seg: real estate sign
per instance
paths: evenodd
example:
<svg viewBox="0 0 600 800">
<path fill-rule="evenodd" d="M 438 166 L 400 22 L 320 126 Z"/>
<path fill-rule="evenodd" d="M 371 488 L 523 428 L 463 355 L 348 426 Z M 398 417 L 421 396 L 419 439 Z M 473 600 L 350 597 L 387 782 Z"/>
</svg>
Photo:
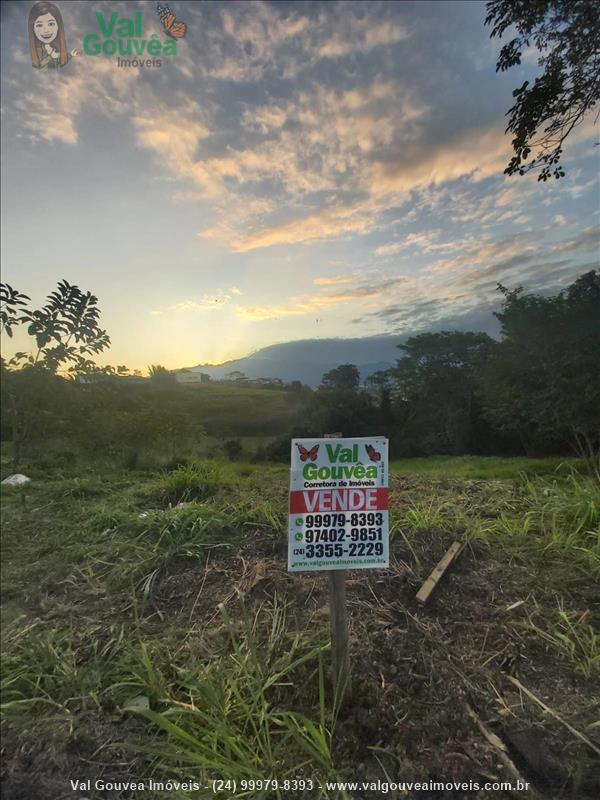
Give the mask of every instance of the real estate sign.
<svg viewBox="0 0 600 800">
<path fill-rule="evenodd" d="M 389 566 L 388 485 L 388 439 L 380 437 L 367 438 L 292 439 L 289 515 L 288 571 L 314 571 L 363 568 L 381 568 Z"/>
</svg>

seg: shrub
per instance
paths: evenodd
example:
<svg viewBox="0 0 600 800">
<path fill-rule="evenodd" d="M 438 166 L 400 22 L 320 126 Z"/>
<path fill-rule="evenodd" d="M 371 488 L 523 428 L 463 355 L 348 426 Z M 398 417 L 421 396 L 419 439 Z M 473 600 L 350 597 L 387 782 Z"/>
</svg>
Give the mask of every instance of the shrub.
<svg viewBox="0 0 600 800">
<path fill-rule="evenodd" d="M 231 461 L 239 460 L 242 456 L 244 451 L 241 442 L 237 439 L 231 439 L 226 441 L 223 447 L 223 449 L 228 459 Z"/>
</svg>

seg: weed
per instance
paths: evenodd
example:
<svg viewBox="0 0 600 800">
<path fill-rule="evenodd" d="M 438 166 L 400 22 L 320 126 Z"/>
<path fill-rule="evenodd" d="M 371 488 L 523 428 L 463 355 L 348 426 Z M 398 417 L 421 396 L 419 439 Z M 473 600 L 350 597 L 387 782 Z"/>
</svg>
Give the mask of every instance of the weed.
<svg viewBox="0 0 600 800">
<path fill-rule="evenodd" d="M 326 710 L 322 655 L 321 647 L 310 647 L 298 637 L 290 641 L 285 632 L 286 608 L 275 599 L 270 607 L 263 606 L 251 620 L 241 607 L 241 634 L 223 607 L 221 612 L 230 634 L 230 652 L 187 670 L 178 670 L 178 689 L 156 703 L 156 676 L 147 658 L 143 659 L 134 684 L 136 697 L 125 709 L 142 715 L 167 733 L 167 744 L 161 747 L 161 769 L 168 768 L 165 759 L 174 767 L 183 765 L 196 770 L 201 779 L 216 775 L 238 782 L 238 790 L 231 796 L 244 796 L 249 793 L 241 787 L 241 781 L 257 781 L 253 797 L 273 796 L 273 789 L 259 781 L 266 775 L 280 779 L 296 776 L 309 764 L 313 774 L 330 777 L 334 775 L 331 747 L 333 713 Z M 317 678 L 319 716 L 317 720 L 283 704 L 293 681 L 303 669 L 304 694 Z M 274 796 L 282 797 L 287 795 L 275 788 Z M 147 691 L 149 696 L 139 695 L 139 690 Z"/>
<path fill-rule="evenodd" d="M 174 505 L 192 500 L 203 500 L 214 495 L 218 492 L 233 487 L 237 484 L 237 480 L 231 470 L 216 462 L 194 462 L 188 465 L 179 467 L 161 479 L 158 486 L 158 497 L 164 503 Z"/>
<path fill-rule="evenodd" d="M 445 507 L 444 503 L 438 503 L 434 497 L 427 503 L 423 503 L 419 504 L 411 503 L 410 507 L 405 513 L 402 518 L 401 523 L 415 529 L 423 529 L 440 528 L 444 527 L 445 521 L 444 513 Z"/>
<path fill-rule="evenodd" d="M 550 621 L 543 629 L 537 625 L 529 617 L 529 625 L 535 633 L 573 663 L 576 669 L 589 679 L 596 673 L 600 673 L 600 636 L 590 622 L 590 615 L 588 611 L 581 614 L 577 612 L 567 612 L 560 604 L 556 621 Z"/>
<path fill-rule="evenodd" d="M 572 469 L 585 470 L 585 465 L 580 460 L 574 459 L 509 457 L 451 456 L 432 456 L 421 458 L 406 458 L 393 460 L 390 466 L 392 474 L 411 475 L 425 475 L 463 479 L 515 479 L 522 473 L 530 476 L 555 474 L 557 470 L 562 472 Z"/>
</svg>

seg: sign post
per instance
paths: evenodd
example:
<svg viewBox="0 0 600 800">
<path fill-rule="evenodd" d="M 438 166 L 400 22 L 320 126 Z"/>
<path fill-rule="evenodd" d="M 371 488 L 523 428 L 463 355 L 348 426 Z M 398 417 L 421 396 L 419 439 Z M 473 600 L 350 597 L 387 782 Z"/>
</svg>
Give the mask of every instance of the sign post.
<svg viewBox="0 0 600 800">
<path fill-rule="evenodd" d="M 351 688 L 348 621 L 346 597 L 346 570 L 329 570 L 330 629 L 332 660 L 332 675 L 336 704 L 341 704 Z M 324 434 L 324 438 L 331 439 L 338 439 L 342 437 L 342 433 Z"/>
<path fill-rule="evenodd" d="M 345 594 L 345 569 L 383 568 L 389 566 L 388 481 L 388 440 L 382 437 L 341 439 L 338 433 L 318 439 L 292 439 L 289 516 L 288 571 L 330 571 L 330 605 L 334 688 L 339 703 L 350 681 L 347 614 Z"/>
</svg>

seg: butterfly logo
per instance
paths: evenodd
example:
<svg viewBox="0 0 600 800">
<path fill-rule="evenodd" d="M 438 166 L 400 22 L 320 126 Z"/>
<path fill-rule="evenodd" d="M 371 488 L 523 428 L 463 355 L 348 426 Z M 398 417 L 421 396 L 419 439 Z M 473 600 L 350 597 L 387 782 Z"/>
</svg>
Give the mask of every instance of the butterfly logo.
<svg viewBox="0 0 600 800">
<path fill-rule="evenodd" d="M 381 453 L 375 450 L 371 444 L 367 444 L 369 445 L 365 445 L 366 450 L 370 460 L 374 462 L 379 462 L 381 459 Z"/>
<path fill-rule="evenodd" d="M 185 34 L 187 30 L 187 24 L 179 20 L 177 20 L 175 15 L 168 6 L 162 6 L 157 2 L 157 12 L 165 30 L 168 35 L 177 40 L 182 38 Z"/>
<path fill-rule="evenodd" d="M 300 444 L 296 444 L 299 450 L 301 462 L 305 462 L 308 460 L 312 461 L 316 461 L 319 447 L 319 444 L 315 445 L 312 449 L 308 450 Z"/>
</svg>

